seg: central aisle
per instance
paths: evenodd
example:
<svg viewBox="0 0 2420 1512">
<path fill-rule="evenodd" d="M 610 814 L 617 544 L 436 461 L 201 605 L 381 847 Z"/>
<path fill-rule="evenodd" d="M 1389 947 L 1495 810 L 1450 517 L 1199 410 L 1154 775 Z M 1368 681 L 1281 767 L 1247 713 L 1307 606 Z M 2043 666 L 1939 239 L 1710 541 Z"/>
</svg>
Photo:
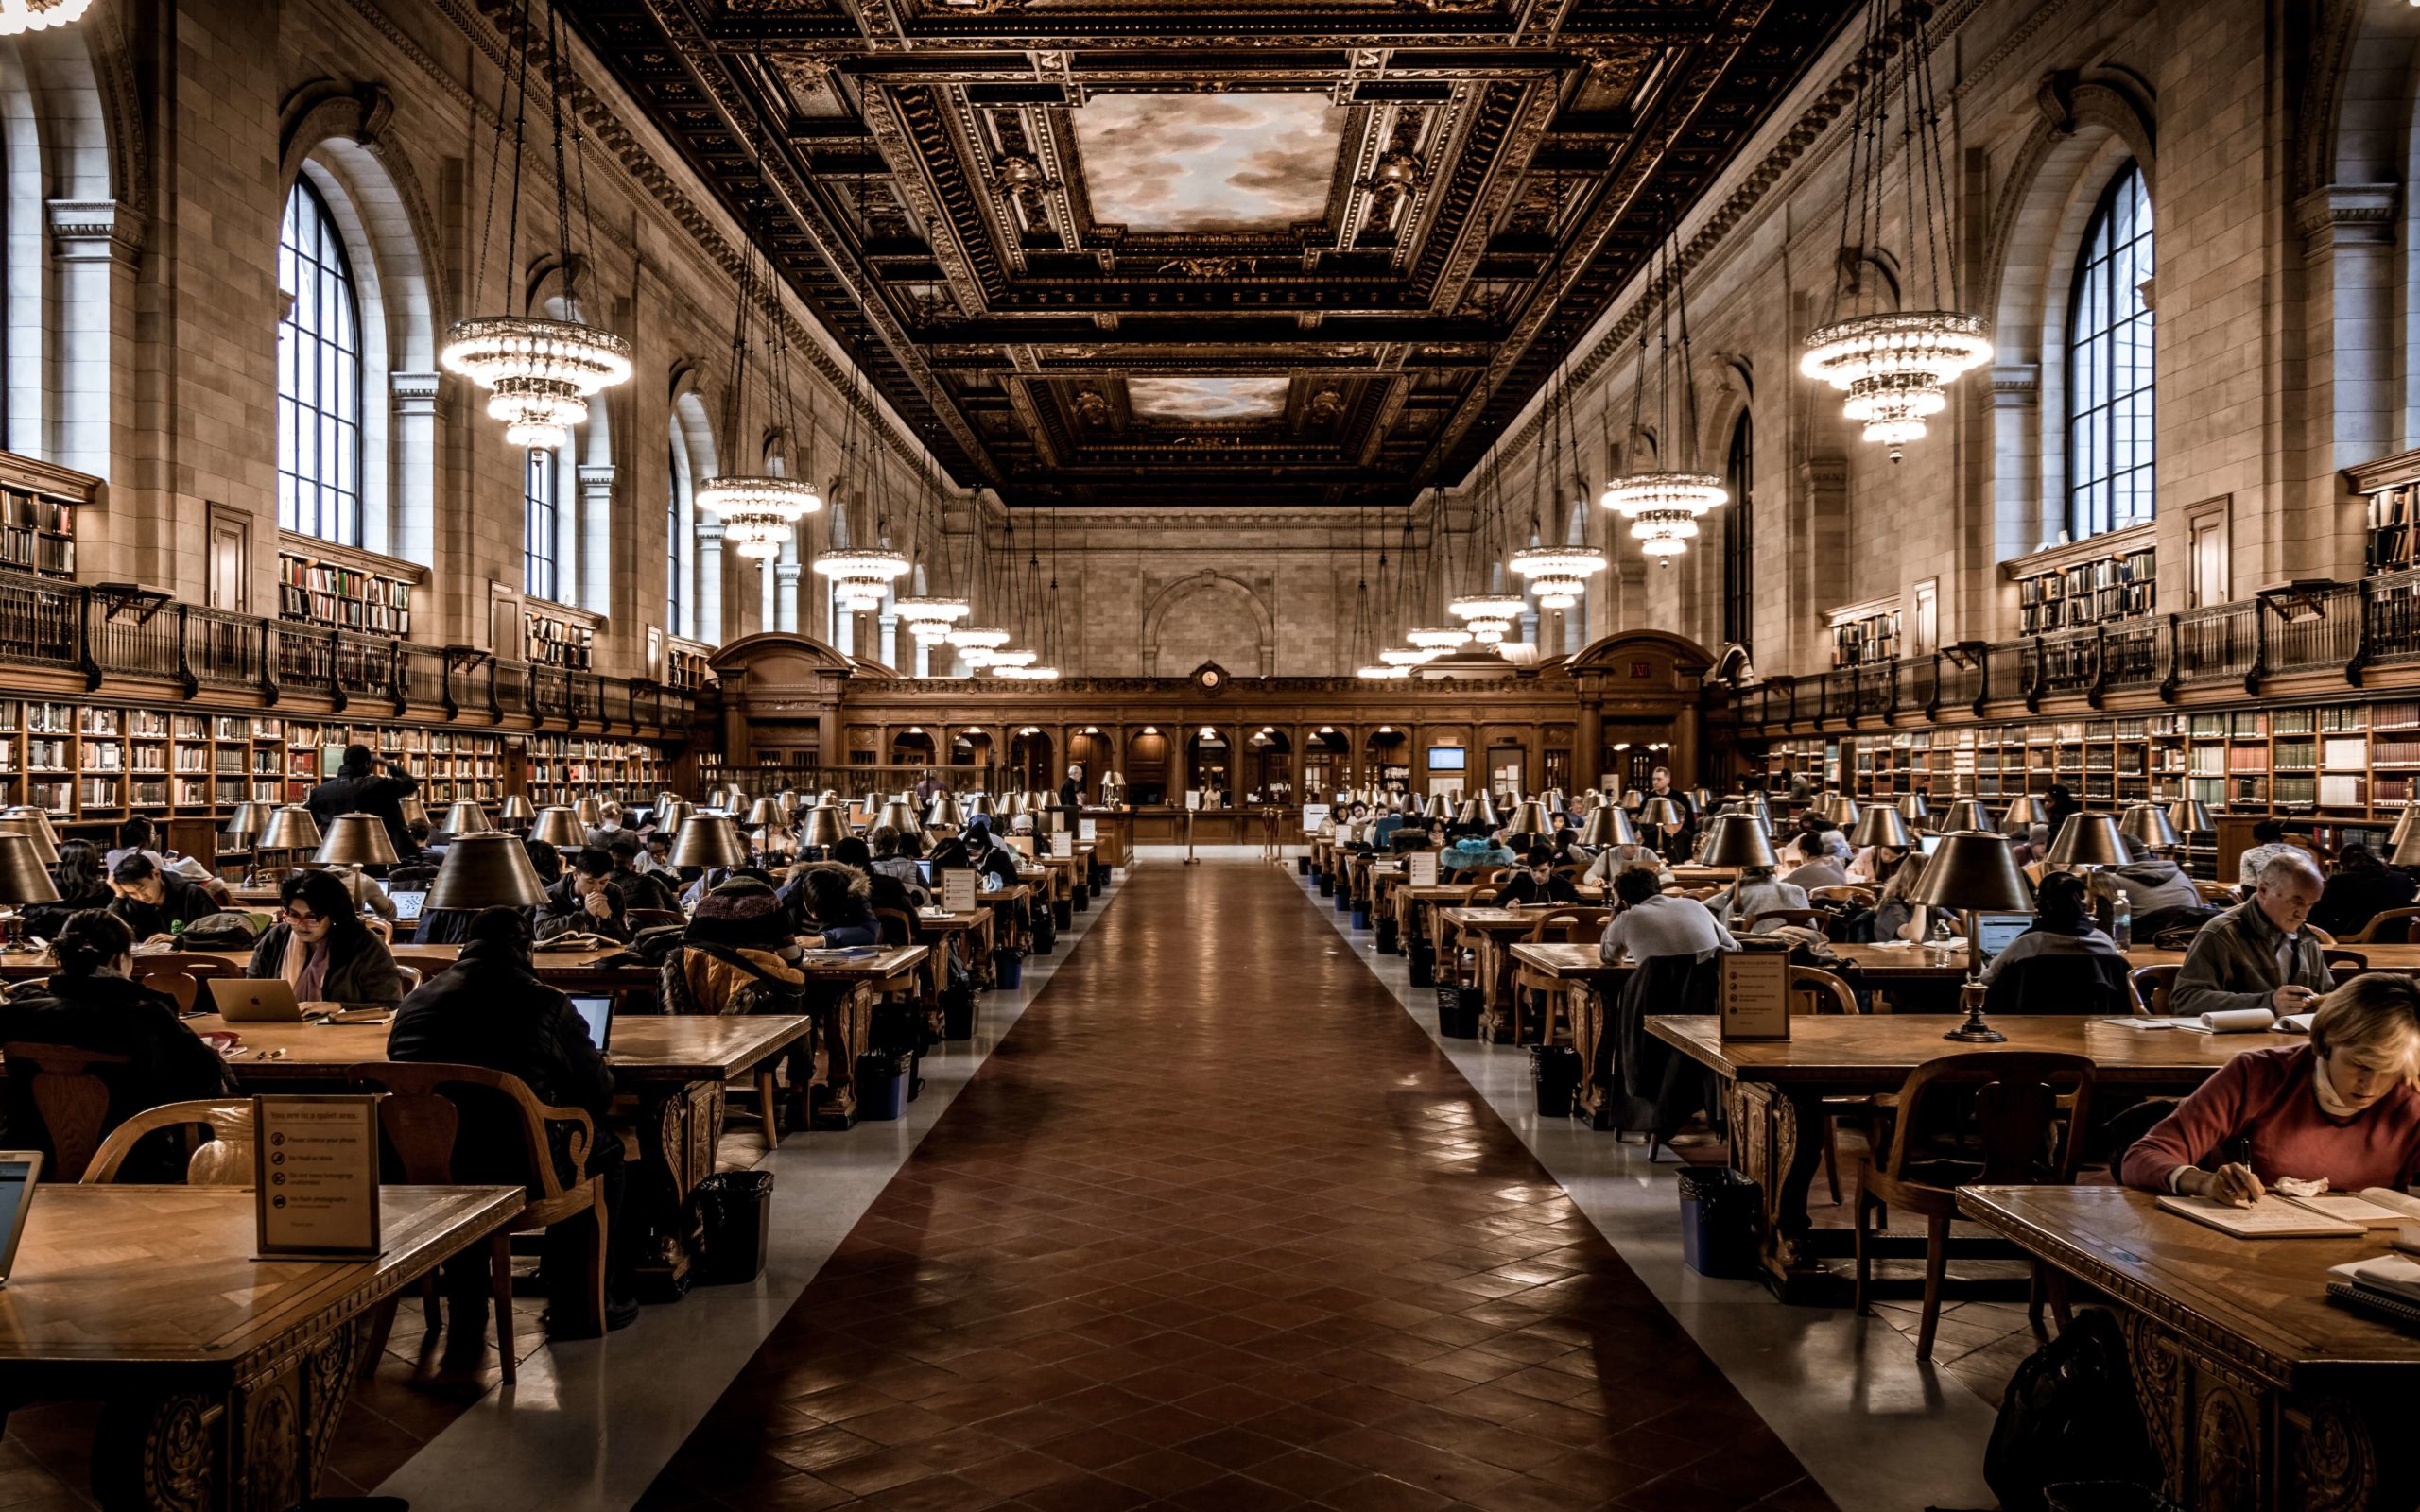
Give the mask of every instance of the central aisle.
<svg viewBox="0 0 2420 1512">
<path fill-rule="evenodd" d="M 1350 1512 L 1473 1506 L 1487 1512 L 1829 1507 L 1803 1469 L 1460 1074 L 1280 872 L 1262 862 L 1139 869 L 664 1471 L 644 1508 L 991 1507 L 1100 1512 L 1161 1503 L 1216 1512 L 1323 1505 Z"/>
</svg>

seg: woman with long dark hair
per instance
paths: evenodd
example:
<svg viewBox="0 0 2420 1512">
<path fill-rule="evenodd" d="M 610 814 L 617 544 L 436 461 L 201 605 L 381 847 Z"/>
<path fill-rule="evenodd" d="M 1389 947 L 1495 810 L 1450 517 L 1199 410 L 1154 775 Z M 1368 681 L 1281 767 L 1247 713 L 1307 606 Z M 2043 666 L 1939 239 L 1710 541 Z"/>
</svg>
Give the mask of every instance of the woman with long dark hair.
<svg viewBox="0 0 2420 1512">
<path fill-rule="evenodd" d="M 347 1007 L 394 1007 L 404 997 L 400 974 L 386 943 L 368 928 L 344 884 L 328 871 L 309 870 L 290 874 L 280 886 L 283 919 L 265 932 L 257 942 L 246 974 L 253 979 L 284 978 L 293 988 L 299 1002 L 334 1002 Z"/>
</svg>

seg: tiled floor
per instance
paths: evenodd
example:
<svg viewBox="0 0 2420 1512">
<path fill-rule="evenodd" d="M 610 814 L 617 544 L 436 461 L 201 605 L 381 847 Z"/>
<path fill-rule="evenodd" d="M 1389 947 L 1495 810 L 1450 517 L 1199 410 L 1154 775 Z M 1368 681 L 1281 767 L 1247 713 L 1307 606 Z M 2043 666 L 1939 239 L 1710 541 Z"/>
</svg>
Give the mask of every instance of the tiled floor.
<svg viewBox="0 0 2420 1512">
<path fill-rule="evenodd" d="M 1052 1512 L 1138 1507 L 1392 1509 L 1829 1507 L 1804 1469 L 1342 939 L 1305 917 L 1301 891 L 1274 868 L 1217 864 L 1140 871 L 858 1223 L 641 1501 L 651 1508 L 1025 1507 Z"/>
</svg>

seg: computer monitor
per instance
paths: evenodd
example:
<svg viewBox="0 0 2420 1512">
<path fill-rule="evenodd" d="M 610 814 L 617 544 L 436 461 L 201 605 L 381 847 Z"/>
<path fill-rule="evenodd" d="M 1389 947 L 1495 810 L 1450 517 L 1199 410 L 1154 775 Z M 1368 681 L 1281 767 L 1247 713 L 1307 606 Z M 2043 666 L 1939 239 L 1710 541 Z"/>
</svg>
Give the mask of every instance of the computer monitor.
<svg viewBox="0 0 2420 1512">
<path fill-rule="evenodd" d="M 2029 913 L 1979 913 L 1975 919 L 1975 946 L 1982 959 L 1988 960 L 1996 956 L 2018 936 L 2032 926 L 2034 919 Z"/>
<path fill-rule="evenodd" d="M 592 1040 L 600 1052 L 608 1050 L 614 1017 L 614 997 L 610 995 L 575 995 L 570 998 L 571 1005 L 586 1024 Z"/>
<path fill-rule="evenodd" d="M 0 1285 L 11 1271 L 43 1159 L 39 1151 L 0 1151 Z"/>
</svg>

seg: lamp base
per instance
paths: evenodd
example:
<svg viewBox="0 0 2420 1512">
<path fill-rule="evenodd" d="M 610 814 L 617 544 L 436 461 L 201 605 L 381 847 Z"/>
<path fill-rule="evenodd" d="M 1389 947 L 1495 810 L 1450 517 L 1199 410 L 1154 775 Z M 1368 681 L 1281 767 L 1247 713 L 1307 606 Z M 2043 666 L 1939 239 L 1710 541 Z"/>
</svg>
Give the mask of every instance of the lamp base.
<svg viewBox="0 0 2420 1512">
<path fill-rule="evenodd" d="M 1966 1043 L 1999 1043 L 2007 1041 L 2005 1034 L 1990 1027 L 1985 1020 L 1983 1006 L 1987 990 L 1981 982 L 1970 979 L 1961 987 L 1961 1006 L 1968 1016 L 1959 1027 L 1944 1035 L 1944 1040 Z M 1973 938 L 1973 925 L 1969 922 L 1969 939 Z"/>
</svg>

